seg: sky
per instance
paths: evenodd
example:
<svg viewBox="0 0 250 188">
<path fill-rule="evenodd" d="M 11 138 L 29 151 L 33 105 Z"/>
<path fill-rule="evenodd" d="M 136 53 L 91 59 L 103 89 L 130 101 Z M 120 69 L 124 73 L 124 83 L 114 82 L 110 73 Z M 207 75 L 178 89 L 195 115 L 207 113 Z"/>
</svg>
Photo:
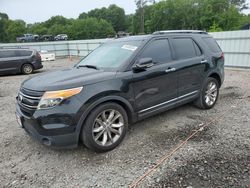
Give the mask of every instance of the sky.
<svg viewBox="0 0 250 188">
<path fill-rule="evenodd" d="M 31 23 L 40 22 L 48 20 L 52 16 L 61 15 L 68 18 L 77 18 L 81 12 L 87 12 L 92 9 L 96 8 L 107 7 L 111 4 L 115 4 L 123 8 L 124 8 L 126 14 L 134 13 L 136 8 L 135 4 L 135 0 L 0 0 L 0 12 L 7 13 L 10 19 L 22 19 L 27 23 Z M 246 14 L 250 13 L 250 9 L 245 11 Z M 249 5 L 250 7 L 250 0 L 246 0 Z"/>
<path fill-rule="evenodd" d="M 136 8 L 135 0 L 0 0 L 0 12 L 7 13 L 10 19 L 21 19 L 28 23 L 40 22 L 48 19 L 52 16 L 59 15 L 69 18 L 77 18 L 81 12 L 87 12 L 92 9 L 96 8 L 107 7 L 111 4 L 115 4 L 123 8 L 124 8 L 126 14 L 134 13 Z"/>
</svg>

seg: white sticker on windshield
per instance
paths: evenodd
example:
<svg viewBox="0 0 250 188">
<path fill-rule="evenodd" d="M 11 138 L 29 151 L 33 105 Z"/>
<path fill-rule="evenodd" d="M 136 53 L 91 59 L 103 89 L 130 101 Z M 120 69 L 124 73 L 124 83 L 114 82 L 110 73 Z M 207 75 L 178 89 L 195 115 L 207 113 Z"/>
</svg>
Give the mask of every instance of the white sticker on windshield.
<svg viewBox="0 0 250 188">
<path fill-rule="evenodd" d="M 138 48 L 136 46 L 128 45 L 124 45 L 120 48 L 132 51 L 134 51 Z"/>
</svg>

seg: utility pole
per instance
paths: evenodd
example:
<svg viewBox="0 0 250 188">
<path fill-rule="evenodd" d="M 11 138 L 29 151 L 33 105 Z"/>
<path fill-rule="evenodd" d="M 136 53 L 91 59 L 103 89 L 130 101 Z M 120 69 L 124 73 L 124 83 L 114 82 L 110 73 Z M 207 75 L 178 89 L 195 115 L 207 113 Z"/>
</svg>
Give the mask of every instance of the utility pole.
<svg viewBox="0 0 250 188">
<path fill-rule="evenodd" d="M 155 4 L 155 0 L 135 0 L 137 7 L 139 11 L 140 17 L 140 33 L 144 33 L 145 29 L 144 24 L 145 24 L 145 20 L 144 11 L 145 13 L 144 9 L 147 3 L 151 3 Z"/>
</svg>

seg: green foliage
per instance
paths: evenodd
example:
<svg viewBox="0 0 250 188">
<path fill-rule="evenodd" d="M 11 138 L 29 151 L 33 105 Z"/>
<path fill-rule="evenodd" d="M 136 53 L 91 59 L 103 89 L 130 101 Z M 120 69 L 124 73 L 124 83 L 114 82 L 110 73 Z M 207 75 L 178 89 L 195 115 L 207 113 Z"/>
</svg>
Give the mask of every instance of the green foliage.
<svg viewBox="0 0 250 188">
<path fill-rule="evenodd" d="M 54 16 L 45 22 L 26 25 L 24 21 L 20 20 L 10 20 L 7 14 L 3 13 L 0 13 L 0 42 L 14 42 L 18 36 L 28 33 L 42 35 L 49 34 L 54 35 L 66 33 L 70 39 L 81 39 L 104 38 L 115 35 L 115 32 L 122 31 L 126 31 L 133 34 L 147 33 L 151 33 L 158 30 L 189 29 L 195 29 L 211 31 L 235 30 L 239 29 L 243 26 L 250 23 L 250 15 L 246 15 L 241 12 L 247 7 L 245 0 L 162 0 L 157 3 L 153 0 L 135 0 L 137 7 L 135 14 L 125 15 L 124 9 L 119 7 L 116 5 L 111 5 L 107 8 L 94 9 L 86 13 L 81 13 L 77 19 L 68 19 L 62 16 Z"/>
<path fill-rule="evenodd" d="M 69 37 L 73 39 L 86 39 L 101 38 L 105 38 L 109 36 L 114 36 L 115 33 L 113 28 L 111 24 L 105 20 L 101 19 L 93 18 L 87 18 L 85 19 L 78 19 L 73 22 L 71 26 L 69 26 L 68 31 Z"/>
<path fill-rule="evenodd" d="M 222 30 L 216 22 L 214 22 L 212 26 L 209 28 L 209 32 L 218 32 L 222 31 Z"/>
<path fill-rule="evenodd" d="M 10 42 L 14 42 L 16 41 L 16 37 L 23 35 L 25 32 L 26 34 L 26 25 L 24 21 L 22 20 L 9 20 L 7 26 L 6 32 L 7 36 L 7 40 Z"/>
<path fill-rule="evenodd" d="M 118 6 L 113 4 L 114 5 L 111 5 L 107 8 L 104 7 L 100 9 L 94 9 L 90 11 L 87 13 L 82 13 L 79 15 L 79 19 L 85 19 L 88 17 L 93 17 L 98 19 L 102 19 L 106 20 L 111 23 L 113 27 L 116 32 L 120 31 L 124 31 L 126 28 L 126 18 L 124 9 L 119 7 Z"/>
<path fill-rule="evenodd" d="M 4 13 L 0 13 L 0 42 L 5 42 L 9 41 L 7 39 L 7 35 L 6 31 L 8 22 L 8 15 Z"/>
<path fill-rule="evenodd" d="M 48 33 L 48 30 L 46 26 L 42 23 L 36 23 L 34 24 L 29 24 L 27 27 L 27 32 L 30 33 L 41 35 L 44 35 Z"/>
<path fill-rule="evenodd" d="M 194 29 L 209 30 L 214 22 L 223 30 L 233 30 L 238 29 L 241 25 L 241 19 L 243 15 L 240 11 L 244 5 L 245 1 L 241 0 L 164 0 L 152 6 L 150 13 L 151 17 L 149 22 L 146 23 L 151 25 L 147 26 L 152 30 L 150 31 L 173 29 Z"/>
</svg>

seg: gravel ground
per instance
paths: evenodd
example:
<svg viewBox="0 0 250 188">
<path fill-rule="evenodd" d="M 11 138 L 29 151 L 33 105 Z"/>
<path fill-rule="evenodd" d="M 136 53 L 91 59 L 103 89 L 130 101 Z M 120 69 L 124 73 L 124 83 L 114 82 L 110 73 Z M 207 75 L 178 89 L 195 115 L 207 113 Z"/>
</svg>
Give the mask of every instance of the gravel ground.
<svg viewBox="0 0 250 188">
<path fill-rule="evenodd" d="M 226 80 L 221 90 L 219 102 L 212 110 L 206 111 L 197 109 L 191 105 L 186 105 L 169 111 L 132 125 L 123 143 L 116 149 L 108 153 L 98 154 L 90 151 L 82 146 L 72 150 L 54 150 L 41 145 L 28 136 L 17 124 L 15 118 L 15 97 L 22 81 L 29 77 L 22 75 L 13 75 L 0 77 L 0 167 L 0 187 L 123 187 L 127 187 L 154 165 L 163 156 L 169 153 L 194 130 L 202 123 L 208 122 L 228 111 L 222 118 L 200 132 L 179 150 L 172 155 L 170 159 L 161 164 L 157 169 L 140 183 L 137 187 L 187 187 L 191 188 L 210 187 L 250 187 L 250 93 L 250 70 L 232 70 L 226 69 Z M 44 63 L 45 69 L 34 74 L 73 65 L 73 62 L 67 60 L 59 60 Z"/>
</svg>

